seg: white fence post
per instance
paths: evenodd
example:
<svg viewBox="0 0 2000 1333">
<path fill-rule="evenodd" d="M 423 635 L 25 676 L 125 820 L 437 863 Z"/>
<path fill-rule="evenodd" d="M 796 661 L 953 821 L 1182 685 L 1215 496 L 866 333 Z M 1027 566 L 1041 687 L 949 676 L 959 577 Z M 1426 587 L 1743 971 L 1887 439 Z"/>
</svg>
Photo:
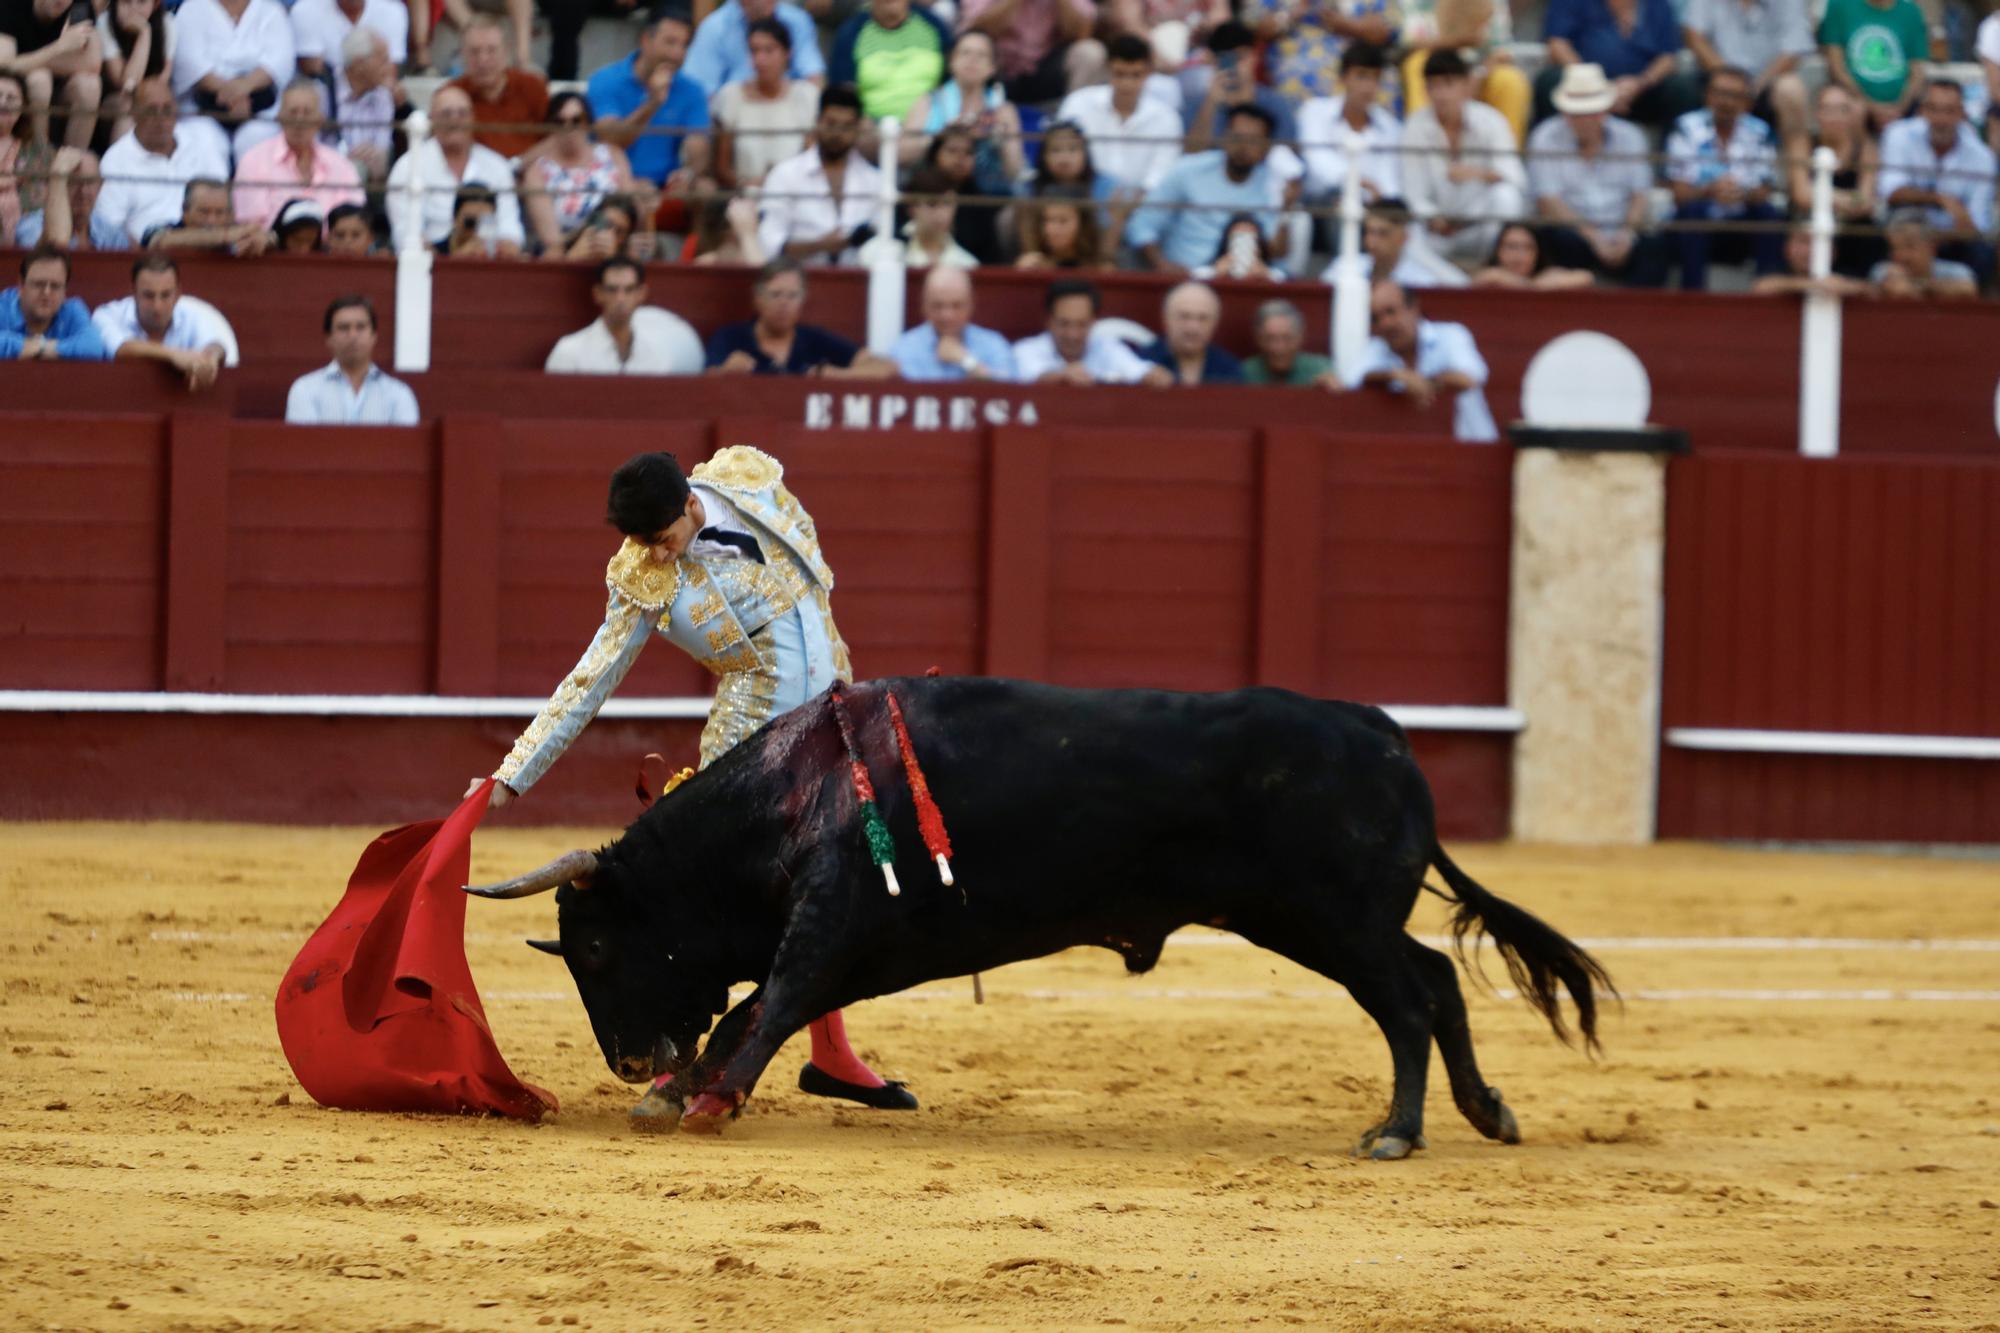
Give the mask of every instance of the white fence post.
<svg viewBox="0 0 2000 1333">
<path fill-rule="evenodd" d="M 1333 297 L 1332 352 L 1337 374 L 1351 388 L 1362 379 L 1361 362 L 1368 338 L 1370 285 L 1361 268 L 1361 235 L 1363 210 L 1361 196 L 1362 138 L 1349 127 L 1344 147 L 1346 163 L 1340 198 L 1339 256 L 1336 262 Z"/>
<path fill-rule="evenodd" d="M 877 241 L 871 259 L 864 258 L 869 271 L 867 302 L 867 344 L 870 351 L 887 357 L 903 331 L 906 282 L 906 270 L 895 227 L 895 216 L 901 123 L 893 116 L 882 120 L 879 159 L 881 166 L 881 192 L 875 228 Z"/>
<path fill-rule="evenodd" d="M 423 223 L 426 188 L 421 150 L 429 135 L 429 120 L 425 112 L 414 110 L 405 123 L 410 170 L 406 184 L 409 225 L 397 256 L 394 367 L 399 372 L 421 372 L 429 370 L 432 332 L 432 273 L 435 254 L 425 238 Z"/>
<path fill-rule="evenodd" d="M 1799 418 L 1799 452 L 1808 457 L 1832 457 L 1838 455 L 1841 385 L 1842 299 L 1837 295 L 1820 289 L 1809 289 L 1802 304 Z M 1832 179 L 1838 161 L 1832 148 L 1815 149 L 1812 160 L 1811 246 L 1810 276 L 1816 282 L 1830 276 L 1835 232 Z"/>
</svg>

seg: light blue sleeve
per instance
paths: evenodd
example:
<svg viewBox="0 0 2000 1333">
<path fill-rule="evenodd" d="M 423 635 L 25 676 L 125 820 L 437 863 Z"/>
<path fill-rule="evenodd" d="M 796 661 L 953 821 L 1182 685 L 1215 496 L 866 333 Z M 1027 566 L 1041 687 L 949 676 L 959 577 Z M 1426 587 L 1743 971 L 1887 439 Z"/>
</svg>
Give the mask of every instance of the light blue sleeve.
<svg viewBox="0 0 2000 1333">
<path fill-rule="evenodd" d="M 1975 226 L 1981 233 L 1991 233 L 1995 224 L 1995 188 L 1996 160 L 1990 150 L 1984 150 L 1984 158 L 1980 168 L 1984 175 L 1973 182 L 1972 196 L 1968 203 L 1968 211 Z"/>
<path fill-rule="evenodd" d="M 392 381 L 395 389 L 395 399 L 390 416 L 390 424 L 401 426 L 414 426 L 419 424 L 420 415 L 419 406 L 413 390 L 405 383 L 400 381 Z"/>
<path fill-rule="evenodd" d="M 827 68 L 821 51 L 817 26 L 813 18 L 800 7 L 782 2 L 777 11 L 791 33 L 793 52 L 791 77 L 803 79 L 824 76 Z"/>
<path fill-rule="evenodd" d="M 1147 194 L 1144 204 L 1134 212 L 1126 227 L 1125 241 L 1135 249 L 1161 242 L 1173 215 L 1169 206 L 1188 202 L 1186 175 L 1187 158 L 1162 180 L 1157 188 Z"/>
<path fill-rule="evenodd" d="M 320 424 L 312 392 L 314 376 L 310 373 L 294 381 L 288 390 L 285 420 L 288 424 L 298 424 L 313 425 Z"/>
<path fill-rule="evenodd" d="M 1488 380 L 1489 371 L 1471 333 L 1464 325 L 1449 324 L 1435 326 L 1440 337 L 1441 365 L 1437 373 L 1457 372 L 1466 375 L 1474 384 L 1483 386 Z"/>
<path fill-rule="evenodd" d="M 708 96 L 718 93 L 725 81 L 725 59 L 722 47 L 723 34 L 722 9 L 718 8 L 703 21 L 695 33 L 678 75 L 699 84 Z M 795 60 L 798 37 L 794 34 Z"/>
<path fill-rule="evenodd" d="M 525 793 L 567 749 L 595 717 L 629 671 L 664 612 L 648 611 L 615 591 L 609 594 L 604 621 L 580 661 L 566 676 L 494 774 L 517 793 Z"/>
<path fill-rule="evenodd" d="M 983 347 L 977 354 L 981 362 L 992 374 L 995 379 L 1003 381 L 1013 381 L 1016 377 L 1016 370 L 1011 346 L 1003 336 L 988 330 L 988 337 L 982 340 Z"/>
<path fill-rule="evenodd" d="M 1358 379 L 1373 373 L 1394 371 L 1406 368 L 1403 361 L 1382 338 L 1376 337 L 1370 339 L 1362 354 Z"/>
</svg>

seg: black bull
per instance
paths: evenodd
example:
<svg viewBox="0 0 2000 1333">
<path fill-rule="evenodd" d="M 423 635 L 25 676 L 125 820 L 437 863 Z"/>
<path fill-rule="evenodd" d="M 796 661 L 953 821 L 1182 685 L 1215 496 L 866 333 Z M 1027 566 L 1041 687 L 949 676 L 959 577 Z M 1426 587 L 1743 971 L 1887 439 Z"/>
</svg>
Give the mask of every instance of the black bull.
<svg viewBox="0 0 2000 1333">
<path fill-rule="evenodd" d="M 858 684 L 844 696 L 894 842 L 903 894 L 891 898 L 869 855 L 831 704 L 824 694 L 770 724 L 650 809 L 600 853 L 576 852 L 520 880 L 473 892 L 512 898 L 558 885 L 560 945 L 609 1066 L 629 1082 L 671 1074 L 646 1100 L 688 1128 L 714 1128 L 739 1111 L 779 1046 L 819 1015 L 873 997 L 1082 945 L 1113 948 L 1134 973 L 1152 968 L 1169 933 L 1191 923 L 1226 929 L 1343 984 L 1383 1030 L 1393 1056 L 1394 1090 L 1387 1116 L 1363 1136 L 1360 1150 L 1397 1158 L 1420 1146 L 1430 1042 L 1438 1043 L 1457 1107 L 1484 1136 L 1517 1142 L 1515 1118 L 1479 1073 L 1454 964 L 1404 930 L 1428 866 L 1436 866 L 1456 901 L 1453 930 L 1491 935 L 1522 993 L 1566 1040 L 1557 985 L 1569 992 L 1585 1042 L 1595 1045 L 1595 988 L 1610 985 L 1599 963 L 1545 923 L 1477 885 L 1438 846 L 1431 795 L 1400 727 L 1378 709 L 1262 688 L 1219 694 L 1080 690 L 996 679 L 916 678 Z M 955 888 L 942 885 L 922 843 L 884 699 L 893 687 L 954 846 Z M 728 986 L 747 980 L 757 989 L 729 1009 Z M 698 1059 L 695 1043 L 726 1008 Z"/>
</svg>

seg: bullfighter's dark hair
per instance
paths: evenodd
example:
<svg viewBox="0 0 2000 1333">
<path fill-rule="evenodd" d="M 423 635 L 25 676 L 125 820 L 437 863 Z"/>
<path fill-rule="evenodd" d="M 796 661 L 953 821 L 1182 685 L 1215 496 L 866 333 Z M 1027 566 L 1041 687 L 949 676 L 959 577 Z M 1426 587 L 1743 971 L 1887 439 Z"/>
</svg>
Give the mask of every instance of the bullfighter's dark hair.
<svg viewBox="0 0 2000 1333">
<path fill-rule="evenodd" d="M 623 535 L 649 542 L 683 515 L 689 494 L 688 480 L 673 453 L 653 452 L 634 456 L 612 474 L 607 505 L 607 522 Z"/>
<path fill-rule="evenodd" d="M 323 332 L 330 335 L 335 318 L 343 309 L 360 309 L 367 315 L 371 330 L 379 328 L 377 313 L 371 299 L 363 294 L 348 294 L 335 297 L 326 307 L 323 323 Z"/>
</svg>

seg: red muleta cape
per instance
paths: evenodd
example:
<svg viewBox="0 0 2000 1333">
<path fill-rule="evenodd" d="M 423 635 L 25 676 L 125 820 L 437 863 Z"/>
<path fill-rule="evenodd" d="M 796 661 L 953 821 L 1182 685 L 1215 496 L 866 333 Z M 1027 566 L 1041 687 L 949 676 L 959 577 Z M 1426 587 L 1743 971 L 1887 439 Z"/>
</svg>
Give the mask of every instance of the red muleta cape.
<svg viewBox="0 0 2000 1333">
<path fill-rule="evenodd" d="M 492 784 L 490 779 L 445 819 L 408 825 L 382 834 L 363 852 L 339 904 L 306 944 L 287 973 L 276 995 L 276 1020 L 284 1053 L 303 1088 L 322 1105 L 352 1110 L 493 1113 L 533 1120 L 558 1106 L 554 1095 L 516 1079 L 493 1041 L 464 952 L 463 937 L 471 836 L 486 809 Z"/>
</svg>

